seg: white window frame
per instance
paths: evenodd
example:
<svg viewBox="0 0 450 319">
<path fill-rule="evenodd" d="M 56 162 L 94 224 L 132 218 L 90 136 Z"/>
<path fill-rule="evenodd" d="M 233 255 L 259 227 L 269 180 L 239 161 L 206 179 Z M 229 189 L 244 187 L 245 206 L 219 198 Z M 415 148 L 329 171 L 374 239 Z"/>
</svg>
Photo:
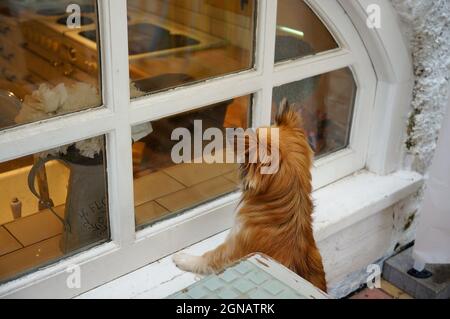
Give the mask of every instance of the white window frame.
<svg viewBox="0 0 450 319">
<path fill-rule="evenodd" d="M 393 171 L 400 161 L 400 155 L 393 159 L 388 150 L 401 150 L 401 141 L 393 136 L 399 132 L 395 125 L 400 127 L 405 113 L 392 107 L 397 103 L 405 106 L 410 96 L 407 91 L 409 83 L 408 72 L 396 72 L 394 62 L 407 56 L 406 46 L 399 44 L 401 36 L 398 26 L 391 25 L 391 30 L 372 30 L 366 34 L 361 33 L 364 28 L 361 24 L 366 18 L 364 7 L 366 0 L 313 0 L 307 1 L 328 27 L 340 43 L 340 48 L 311 57 L 274 65 L 277 1 L 258 0 L 256 60 L 254 69 L 153 95 L 130 101 L 127 39 L 127 0 L 99 0 L 103 97 L 104 108 L 75 113 L 6 130 L 0 132 L 0 162 L 24 156 L 95 136 L 105 134 L 107 138 L 107 161 L 111 242 L 102 245 L 63 260 L 25 276 L 0 286 L 0 297 L 47 297 L 70 298 L 103 284 L 230 227 L 232 222 L 234 209 L 240 194 L 234 193 L 188 211 L 182 215 L 137 232 L 135 226 L 132 167 L 131 126 L 209 105 L 235 97 L 253 94 L 253 126 L 269 125 L 271 117 L 272 87 L 351 66 L 358 88 L 349 148 L 316 161 L 313 172 L 315 190 L 364 168 L 383 174 Z M 76 264 L 81 267 L 82 289 L 69 289 L 66 284 L 68 266 Z M 390 121 L 390 129 L 380 138 L 376 133 L 382 122 L 374 123 L 373 119 Z M 387 0 L 370 0 L 371 3 L 379 3 L 391 16 L 393 12 Z M 368 39 L 363 42 L 356 29 Z M 379 154 L 372 158 L 368 153 Z"/>
</svg>

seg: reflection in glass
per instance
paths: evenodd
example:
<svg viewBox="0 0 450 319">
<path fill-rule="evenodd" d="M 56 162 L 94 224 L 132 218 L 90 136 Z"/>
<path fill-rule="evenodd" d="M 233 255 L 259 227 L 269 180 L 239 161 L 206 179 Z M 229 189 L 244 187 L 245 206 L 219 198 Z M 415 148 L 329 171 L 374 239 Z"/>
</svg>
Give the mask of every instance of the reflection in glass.
<svg viewBox="0 0 450 319">
<path fill-rule="evenodd" d="M 338 45 L 324 24 L 304 1 L 300 0 L 278 0 L 277 25 L 277 32 L 276 45 L 275 62 L 279 62 L 308 56 L 338 48 Z"/>
<path fill-rule="evenodd" d="M 101 105 L 101 97 L 99 93 L 99 60 L 96 42 L 88 42 L 78 35 L 87 30 L 98 32 L 96 5 L 96 0 L 57 0 L 55 1 L 0 1 L 0 129 L 44 119 Z M 69 4 L 80 6 L 79 20 L 75 14 L 65 12 Z"/>
<path fill-rule="evenodd" d="M 253 54 L 256 0 L 243 1 L 239 0 L 202 0 L 196 1 L 184 0 L 150 1 L 128 0 L 128 31 L 130 70 L 131 78 L 135 83 L 137 90 L 131 97 L 141 96 L 138 91 L 151 93 L 202 80 L 252 68 L 253 64 Z M 88 39 L 95 39 L 95 34 L 83 34 Z"/>
<path fill-rule="evenodd" d="M 247 96 L 224 102 L 194 111 L 142 125 L 133 128 L 135 142 L 133 146 L 134 179 L 134 188 L 136 212 L 136 222 L 138 229 L 151 224 L 236 190 L 238 186 L 238 165 L 231 163 L 222 163 L 206 164 L 209 160 L 201 155 L 196 157 L 193 145 L 196 139 L 194 131 L 200 132 L 200 139 L 204 132 L 210 128 L 218 128 L 225 138 L 225 128 L 247 128 L 249 124 L 251 104 L 251 97 Z M 172 139 L 172 133 L 179 128 L 186 129 L 192 137 L 188 142 L 188 147 L 192 147 L 189 163 L 175 164 L 172 155 L 172 150 L 180 141 Z M 222 148 L 217 148 L 214 153 L 219 157 L 226 153 L 227 145 L 224 139 Z M 200 140 L 200 145 L 205 149 L 212 140 Z"/>
<path fill-rule="evenodd" d="M 350 69 L 342 69 L 314 77 L 277 87 L 273 90 L 273 114 L 276 114 L 276 109 L 284 97 L 287 98 L 288 102 L 302 115 L 305 129 L 311 146 L 315 152 L 317 157 L 323 156 L 348 147 L 349 141 L 354 103 L 357 88 Z"/>
<path fill-rule="evenodd" d="M 69 255 L 110 240 L 109 229 L 104 136 L 82 141 L 45 152 L 24 157 L 0 164 L 0 283 L 12 279 Z"/>
</svg>

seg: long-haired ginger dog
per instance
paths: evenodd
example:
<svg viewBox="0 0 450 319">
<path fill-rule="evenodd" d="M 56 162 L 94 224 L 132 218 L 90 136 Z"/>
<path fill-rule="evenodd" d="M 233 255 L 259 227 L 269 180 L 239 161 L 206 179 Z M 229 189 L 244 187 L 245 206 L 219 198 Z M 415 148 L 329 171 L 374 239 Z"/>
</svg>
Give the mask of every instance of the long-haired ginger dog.
<svg viewBox="0 0 450 319">
<path fill-rule="evenodd" d="M 313 154 L 302 129 L 300 116 L 290 108 L 287 102 L 283 100 L 276 121 L 279 137 L 278 145 L 271 145 L 271 138 L 266 138 L 265 142 L 269 151 L 274 147 L 279 147 L 279 170 L 274 174 L 262 174 L 260 169 L 264 164 L 259 160 L 254 163 L 248 161 L 249 143 L 246 143 L 246 161 L 241 166 L 241 173 L 243 192 L 241 204 L 236 217 L 235 224 L 225 242 L 214 250 L 208 252 L 202 256 L 193 256 L 182 253 L 174 255 L 174 262 L 180 269 L 201 274 L 207 274 L 219 271 L 249 254 L 258 252 L 268 255 L 292 270 L 322 290 L 326 291 L 326 281 L 321 256 L 314 240 L 312 225 L 312 216 L 313 206 L 311 198 L 311 169 Z M 257 133 L 259 143 L 263 142 Z"/>
</svg>

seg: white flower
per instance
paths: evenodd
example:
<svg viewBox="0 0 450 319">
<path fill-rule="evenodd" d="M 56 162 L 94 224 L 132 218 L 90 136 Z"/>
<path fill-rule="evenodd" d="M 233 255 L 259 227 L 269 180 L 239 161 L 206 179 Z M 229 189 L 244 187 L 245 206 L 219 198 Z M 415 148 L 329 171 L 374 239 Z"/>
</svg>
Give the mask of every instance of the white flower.
<svg viewBox="0 0 450 319">
<path fill-rule="evenodd" d="M 130 81 L 130 94 L 131 98 L 135 98 L 144 96 L 146 93 L 142 91 L 138 88 L 136 86 L 135 82 Z"/>
<path fill-rule="evenodd" d="M 92 138 L 75 143 L 75 146 L 79 151 L 82 156 L 90 158 L 94 158 L 100 151 L 103 147 L 103 141 L 104 141 L 103 137 L 95 137 L 93 138 Z"/>
<path fill-rule="evenodd" d="M 96 88 L 88 84 L 79 82 L 68 88 L 68 96 L 64 103 L 61 106 L 61 113 L 75 112 L 79 110 L 97 106 L 101 105 L 101 99 L 98 93 Z"/>
<path fill-rule="evenodd" d="M 32 92 L 32 94 L 25 97 L 20 111 L 15 120 L 18 123 L 28 123 L 45 119 L 58 115 L 78 111 L 84 109 L 101 105 L 101 98 L 96 87 L 86 83 L 78 82 L 68 86 L 63 83 L 51 88 L 48 84 L 41 84 L 38 89 Z M 96 137 L 74 143 L 81 155 L 90 158 L 94 158 L 103 148 L 103 137 Z M 152 132 L 151 122 L 133 127 L 132 132 L 134 142 L 146 136 Z M 51 155 L 67 154 L 68 148 L 73 144 L 68 144 L 39 154 L 42 158 Z M 134 82 L 130 82 L 130 92 L 132 97 L 139 97 L 146 94 L 137 88 Z"/>
<path fill-rule="evenodd" d="M 35 91 L 32 94 L 25 97 L 20 111 L 15 120 L 18 123 L 27 123 L 42 120 L 56 115 L 68 113 L 91 107 L 99 106 L 101 103 L 101 99 L 95 87 L 85 83 L 78 82 L 68 87 L 63 83 L 51 88 L 48 84 L 43 84 Z M 79 150 L 81 155 L 92 158 L 102 150 L 103 137 L 97 137 L 75 143 L 75 147 Z M 42 157 L 46 157 L 52 155 L 66 154 L 70 145 L 66 145 L 38 154 Z"/>
</svg>

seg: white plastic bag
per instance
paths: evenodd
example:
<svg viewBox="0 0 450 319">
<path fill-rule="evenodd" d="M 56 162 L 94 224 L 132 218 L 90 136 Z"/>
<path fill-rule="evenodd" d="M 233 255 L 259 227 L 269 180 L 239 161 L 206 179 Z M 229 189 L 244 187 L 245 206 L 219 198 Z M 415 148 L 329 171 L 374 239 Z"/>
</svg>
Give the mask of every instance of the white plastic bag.
<svg viewBox="0 0 450 319">
<path fill-rule="evenodd" d="M 421 215 L 417 231 L 415 245 L 413 254 L 415 261 L 421 264 L 446 264 L 450 263 L 450 99 L 447 114 L 444 120 L 440 135 L 434 160 L 429 173 L 429 181 L 428 179 L 421 210 Z"/>
</svg>

